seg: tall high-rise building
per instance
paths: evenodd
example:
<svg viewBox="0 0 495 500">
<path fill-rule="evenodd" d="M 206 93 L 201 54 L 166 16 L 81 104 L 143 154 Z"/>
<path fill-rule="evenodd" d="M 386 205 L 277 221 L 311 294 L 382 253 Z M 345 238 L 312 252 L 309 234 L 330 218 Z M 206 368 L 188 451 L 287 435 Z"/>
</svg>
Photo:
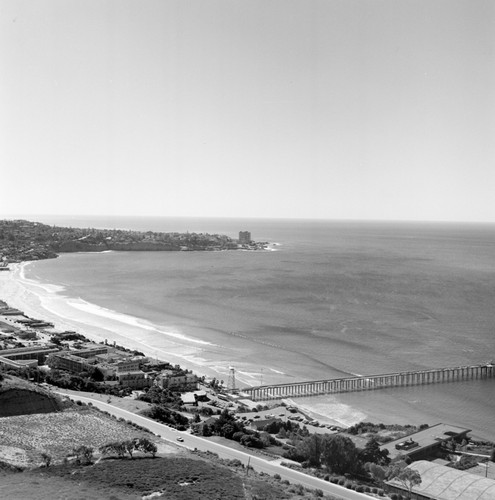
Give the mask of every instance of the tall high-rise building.
<svg viewBox="0 0 495 500">
<path fill-rule="evenodd" d="M 239 234 L 239 243 L 242 244 L 250 244 L 251 240 L 251 233 L 248 231 L 240 231 Z"/>
</svg>

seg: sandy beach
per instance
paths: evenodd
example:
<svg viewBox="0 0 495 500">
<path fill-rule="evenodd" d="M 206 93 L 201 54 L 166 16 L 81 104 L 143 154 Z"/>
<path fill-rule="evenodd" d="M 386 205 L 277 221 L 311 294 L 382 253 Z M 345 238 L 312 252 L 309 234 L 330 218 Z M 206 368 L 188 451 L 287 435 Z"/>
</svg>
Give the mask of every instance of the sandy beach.
<svg viewBox="0 0 495 500">
<path fill-rule="evenodd" d="M 94 342 L 101 342 L 107 340 L 110 344 L 114 341 L 119 345 L 143 352 L 146 356 L 179 364 L 183 367 L 191 370 L 199 376 L 223 378 L 227 381 L 228 374 L 222 366 L 214 367 L 208 366 L 208 361 L 199 359 L 194 349 L 187 350 L 181 343 L 182 354 L 179 350 L 178 344 L 172 341 L 168 347 L 150 345 L 146 334 L 151 325 L 137 323 L 134 318 L 109 311 L 99 316 L 96 323 L 93 314 L 89 314 L 89 308 L 79 305 L 80 316 L 73 315 L 74 307 L 64 309 L 64 302 L 74 304 L 74 299 L 63 296 L 63 287 L 39 283 L 25 277 L 25 269 L 31 263 L 11 264 L 11 271 L 0 274 L 0 299 L 24 312 L 27 316 L 52 322 L 56 331 L 72 330 L 82 334 Z M 334 396 L 330 399 L 321 397 L 302 400 L 284 400 L 289 404 L 300 407 L 307 415 L 329 424 L 344 426 L 351 425 L 362 420 L 367 414 L 339 402 Z M 246 382 L 251 378 L 254 386 L 256 374 L 244 373 Z"/>
<path fill-rule="evenodd" d="M 63 296 L 63 287 L 39 283 L 26 278 L 24 270 L 31 263 L 11 264 L 11 271 L 0 274 L 0 298 L 11 306 L 24 312 L 27 316 L 48 321 L 54 324 L 57 331 L 72 330 L 82 334 L 90 340 L 98 343 L 106 341 L 139 351 L 149 357 L 170 362 L 191 370 L 199 376 L 216 377 L 227 375 L 200 363 L 195 355 L 197 348 L 184 349 L 181 340 L 188 340 L 194 344 L 202 344 L 199 340 L 180 338 L 184 336 L 167 331 L 170 338 L 167 345 L 154 345 L 148 342 L 151 338 L 150 332 L 155 328 L 146 322 L 139 322 L 133 317 L 100 308 L 98 314 L 94 314 L 95 306 L 76 299 Z"/>
<path fill-rule="evenodd" d="M 11 265 L 11 272 L 0 273 L 0 298 L 10 305 L 23 311 L 31 317 L 52 322 L 57 330 L 74 330 L 97 342 L 107 341 L 143 352 L 146 356 L 170 362 L 191 370 L 199 376 L 214 377 L 227 382 L 229 361 L 222 345 L 216 345 L 214 340 L 206 335 L 200 339 L 201 330 L 197 325 L 192 336 L 187 329 L 176 330 L 160 327 L 149 321 L 91 304 L 79 298 L 66 296 L 63 285 L 46 284 L 27 277 L 30 263 Z M 332 395 L 287 400 L 287 404 L 298 405 L 305 413 L 321 422 L 346 427 L 362 421 L 419 425 L 425 423 L 432 425 L 443 421 L 454 424 L 470 426 L 471 407 L 469 401 L 460 409 L 457 391 L 459 385 L 448 385 Z M 260 382 L 258 373 L 246 362 L 245 369 L 236 369 L 239 385 L 256 385 Z M 273 377 L 285 378 L 286 374 L 268 367 Z M 492 438 L 483 428 L 474 426 L 476 434 Z M 443 405 L 437 405 L 435 401 L 442 401 Z M 479 389 L 474 385 L 471 392 Z M 230 348 L 237 348 L 235 344 Z"/>
</svg>

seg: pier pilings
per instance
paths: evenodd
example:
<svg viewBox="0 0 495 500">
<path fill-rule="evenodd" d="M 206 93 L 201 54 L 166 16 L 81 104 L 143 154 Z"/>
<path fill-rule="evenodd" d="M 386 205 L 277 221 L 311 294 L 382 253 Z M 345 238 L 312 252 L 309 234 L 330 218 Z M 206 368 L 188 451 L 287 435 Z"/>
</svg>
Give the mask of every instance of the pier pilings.
<svg viewBox="0 0 495 500">
<path fill-rule="evenodd" d="M 243 392 L 247 393 L 254 401 L 261 401 L 275 399 L 300 397 L 361 391 L 374 390 L 382 388 L 403 387 L 440 383 L 493 378 L 495 374 L 495 367 L 491 363 L 485 364 L 413 371 L 408 371 L 386 374 L 350 377 L 335 379 L 301 382 L 286 384 L 266 385 L 244 389 Z"/>
</svg>

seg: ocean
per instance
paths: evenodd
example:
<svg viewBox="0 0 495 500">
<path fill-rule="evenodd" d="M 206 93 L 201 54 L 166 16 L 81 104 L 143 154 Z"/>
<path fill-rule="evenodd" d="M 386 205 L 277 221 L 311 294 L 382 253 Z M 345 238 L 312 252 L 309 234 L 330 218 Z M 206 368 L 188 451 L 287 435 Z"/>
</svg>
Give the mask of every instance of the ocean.
<svg viewBox="0 0 495 500">
<path fill-rule="evenodd" d="M 237 386 L 388 373 L 396 371 L 486 363 L 495 358 L 493 328 L 495 324 L 495 225 L 469 224 L 326 221 L 301 220 L 154 218 L 86 218 L 42 217 L 39 222 L 71 226 L 166 231 L 223 233 L 236 238 L 240 230 L 251 231 L 253 239 L 272 243 L 270 251 L 182 252 L 116 252 L 65 254 L 56 259 L 20 265 L 9 277 L 0 276 L 0 297 L 34 316 L 53 320 L 58 327 L 74 329 L 96 340 L 105 339 L 136 348 L 153 357 L 161 358 L 227 382 L 230 368 L 234 366 Z M 294 400 L 320 420 L 346 425 L 365 420 L 388 423 L 433 424 L 443 422 L 472 429 L 475 435 L 495 440 L 495 431 L 491 424 L 495 408 L 495 380 L 465 382 L 298 399 Z"/>
</svg>

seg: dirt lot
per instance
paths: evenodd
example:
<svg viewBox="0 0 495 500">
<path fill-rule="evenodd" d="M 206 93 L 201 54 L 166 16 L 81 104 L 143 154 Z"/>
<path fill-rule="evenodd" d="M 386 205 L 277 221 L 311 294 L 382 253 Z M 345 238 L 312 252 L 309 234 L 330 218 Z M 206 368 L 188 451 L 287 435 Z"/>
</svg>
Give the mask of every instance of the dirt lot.
<svg viewBox="0 0 495 500">
<path fill-rule="evenodd" d="M 53 388 L 53 390 L 69 395 L 75 400 L 77 400 L 77 396 L 92 398 L 115 406 L 134 413 L 138 413 L 143 410 L 150 407 L 149 403 L 128 397 L 123 398 L 109 395 L 88 392 L 67 390 L 67 389 Z"/>
</svg>

